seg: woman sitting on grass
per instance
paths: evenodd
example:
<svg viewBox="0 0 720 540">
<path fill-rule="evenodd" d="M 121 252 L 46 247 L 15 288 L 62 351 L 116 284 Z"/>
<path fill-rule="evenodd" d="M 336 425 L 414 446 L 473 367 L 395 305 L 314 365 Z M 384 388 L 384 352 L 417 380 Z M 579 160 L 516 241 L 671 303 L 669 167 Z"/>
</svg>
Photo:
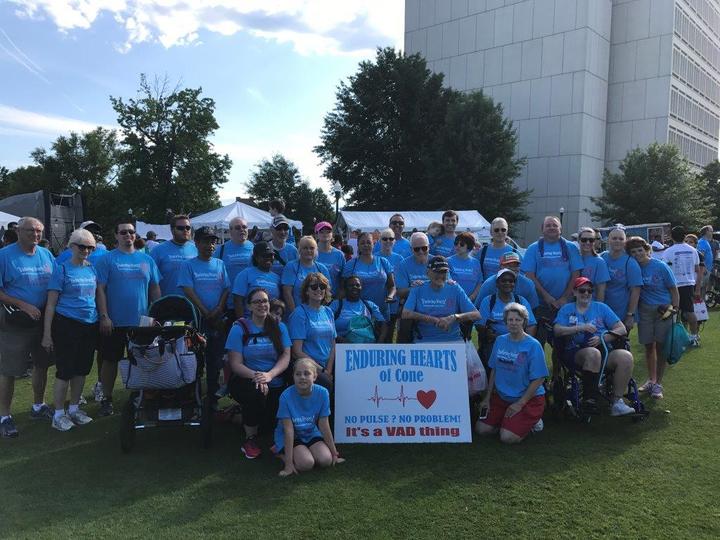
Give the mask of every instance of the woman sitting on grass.
<svg viewBox="0 0 720 540">
<path fill-rule="evenodd" d="M 543 348 L 537 340 L 525 332 L 529 318 L 528 309 L 520 304 L 513 302 L 506 305 L 503 314 L 503 318 L 509 333 L 497 337 L 489 361 L 491 371 L 486 395 L 481 404 L 481 410 L 487 409 L 486 418 L 478 419 L 474 430 L 480 435 L 494 434 L 500 431 L 500 440 L 505 443 L 519 443 L 532 431 L 540 431 L 542 427 L 542 418 L 545 404 L 543 383 L 548 374 Z"/>
<path fill-rule="evenodd" d="M 316 362 L 309 358 L 300 358 L 294 363 L 293 374 L 294 385 L 286 389 L 281 395 L 277 416 L 279 421 L 275 433 L 275 445 L 272 451 L 281 456 L 285 464 L 279 475 L 283 477 L 311 470 L 317 465 L 324 468 L 345 461 L 339 456 L 329 424 L 330 408 L 330 399 L 328 389 L 314 383 L 318 375 Z"/>
</svg>

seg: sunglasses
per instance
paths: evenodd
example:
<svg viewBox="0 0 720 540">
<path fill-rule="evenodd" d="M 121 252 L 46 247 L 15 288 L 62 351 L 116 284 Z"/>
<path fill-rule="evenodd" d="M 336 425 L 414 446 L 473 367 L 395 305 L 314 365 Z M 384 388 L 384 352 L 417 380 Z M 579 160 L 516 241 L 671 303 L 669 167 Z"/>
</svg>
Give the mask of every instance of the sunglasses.
<svg viewBox="0 0 720 540">
<path fill-rule="evenodd" d="M 578 240 L 582 243 L 591 243 L 595 242 L 595 238 L 581 238 Z"/>
<path fill-rule="evenodd" d="M 248 228 L 248 226 L 246 225 L 238 225 L 233 227 L 233 230 L 247 230 Z"/>
<path fill-rule="evenodd" d="M 175 229 L 181 231 L 189 231 L 191 230 L 191 226 L 187 225 L 189 226 L 175 226 Z"/>
<path fill-rule="evenodd" d="M 390 221 L 390 225 L 403 226 L 404 226 L 404 222 L 403 221 L 399 221 L 395 220 L 394 221 Z"/>
<path fill-rule="evenodd" d="M 396 239 L 393 237 L 382 237 L 381 240 L 384 241 L 392 241 Z"/>
<path fill-rule="evenodd" d="M 314 291 L 320 290 L 324 292 L 327 288 L 326 284 L 320 283 L 314 283 L 310 285 L 309 284 L 309 288 Z"/>
<path fill-rule="evenodd" d="M 593 293 L 593 289 L 591 288 L 580 288 L 576 289 L 578 293 L 583 294 L 591 294 Z"/>
<path fill-rule="evenodd" d="M 429 246 L 415 246 L 417 247 L 413 247 L 413 251 L 417 253 L 422 252 L 427 252 L 429 248 L 427 247 Z"/>
<path fill-rule="evenodd" d="M 74 245 L 80 250 L 87 251 L 93 251 L 95 248 L 95 246 L 92 246 L 80 244 L 75 243 Z"/>
<path fill-rule="evenodd" d="M 125 230 L 120 230 L 119 229 L 118 234 L 123 235 L 134 235 L 135 233 L 135 231 L 131 229 L 127 229 Z"/>
<path fill-rule="evenodd" d="M 500 232 L 507 232 L 507 228 L 494 228 L 493 231 L 497 233 Z"/>
</svg>

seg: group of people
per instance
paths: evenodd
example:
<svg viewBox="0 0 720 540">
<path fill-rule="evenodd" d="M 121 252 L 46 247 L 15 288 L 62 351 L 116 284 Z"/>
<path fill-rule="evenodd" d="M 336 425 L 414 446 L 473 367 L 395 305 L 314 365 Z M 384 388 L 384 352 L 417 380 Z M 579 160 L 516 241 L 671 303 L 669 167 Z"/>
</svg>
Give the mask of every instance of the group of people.
<svg viewBox="0 0 720 540">
<path fill-rule="evenodd" d="M 340 461 L 328 422 L 334 385 L 335 344 L 341 342 L 425 343 L 463 341 L 477 328 L 480 355 L 490 372 L 489 387 L 482 402 L 483 414 L 474 428 L 478 434 L 499 433 L 504 442 L 520 442 L 532 431 L 541 431 L 547 369 L 543 347 L 549 322 L 581 370 L 585 401 L 593 405 L 600 366 L 599 340 L 625 336 L 637 325 L 648 367 L 648 379 L 641 389 L 657 399 L 663 398 L 663 360 L 658 356 L 671 326 L 666 313 L 680 309 L 687 319 L 695 346 L 700 346 L 693 306 L 705 278 L 696 249 L 686 243 L 685 231 L 677 226 L 672 232 L 675 244 L 664 251 L 664 261 L 651 257 L 651 247 L 642 237 L 627 238 L 621 225 L 609 231 L 607 252 L 596 253 L 597 233 L 591 228 L 580 229 L 577 244 L 562 238 L 562 222 L 552 215 L 544 219 L 539 240 L 530 245 L 522 257 L 508 242 L 508 222 L 500 216 L 491 222 L 491 242 L 481 247 L 470 232 L 457 232 L 459 215 L 450 209 L 428 231 L 404 236 L 404 216 L 395 214 L 376 242 L 370 232 L 358 235 L 356 256 L 349 258 L 334 246 L 333 225 L 321 220 L 308 235 L 291 242 L 289 220 L 276 210 L 268 236 L 249 239 L 248 224 L 240 217 L 230 221 L 230 239 L 222 244 L 212 228 L 193 228 L 189 215 L 175 215 L 171 220 L 172 239 L 138 251 L 135 225 L 128 217 L 114 225 L 115 250 L 99 249 L 99 227 L 91 222 L 71 233 L 67 250 L 56 259 L 41 244 L 44 224 L 32 217 L 22 218 L 17 227 L 17 241 L 0 250 L 0 407 L 0 436 L 13 438 L 19 434 L 10 410 L 15 380 L 32 363 L 33 402 L 29 418 L 49 420 L 61 432 L 92 421 L 81 408 L 84 381 L 97 357 L 99 380 L 93 389 L 101 417 L 111 415 L 118 362 L 124 355 L 129 329 L 136 327 L 152 302 L 165 295 L 185 295 L 199 311 L 206 342 L 207 393 L 215 399 L 227 392 L 242 406 L 245 437 L 241 450 L 250 459 L 261 455 L 258 434 L 276 424 L 273 450 L 285 457 L 284 475 Z M 617 391 L 610 414 L 623 415 L 634 411 L 623 401 L 622 391 L 632 373 L 633 357 L 627 350 L 614 350 L 608 361 Z M 45 402 L 48 366 L 57 365 L 52 408 Z M 226 364 L 231 375 L 221 387 L 220 374 Z"/>
</svg>

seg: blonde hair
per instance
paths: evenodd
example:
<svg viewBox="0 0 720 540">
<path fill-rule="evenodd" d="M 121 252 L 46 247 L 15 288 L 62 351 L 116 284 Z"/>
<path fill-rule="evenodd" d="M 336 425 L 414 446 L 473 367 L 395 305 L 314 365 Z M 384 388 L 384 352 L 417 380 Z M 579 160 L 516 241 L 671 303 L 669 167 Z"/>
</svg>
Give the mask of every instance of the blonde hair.
<svg viewBox="0 0 720 540">
<path fill-rule="evenodd" d="M 314 237 L 309 235 L 305 235 L 300 238 L 298 242 L 298 248 L 302 247 L 302 244 L 306 243 L 310 243 L 311 244 L 317 249 L 317 243 Z"/>
<path fill-rule="evenodd" d="M 312 282 L 316 282 L 326 285 L 325 294 L 321 304 L 328 305 L 332 300 L 332 293 L 329 281 L 321 272 L 311 272 L 305 278 L 301 285 L 300 293 L 301 301 L 308 304 L 309 298 L 308 290 Z"/>
<path fill-rule="evenodd" d="M 96 241 L 94 235 L 89 231 L 85 229 L 77 229 L 72 232 L 68 241 L 68 245 L 77 244 L 96 246 Z"/>
<path fill-rule="evenodd" d="M 380 234 L 381 238 L 382 238 L 383 235 L 390 236 L 393 238 L 395 238 L 395 234 L 393 230 L 390 228 L 385 228 L 387 229 L 383 229 Z"/>
<path fill-rule="evenodd" d="M 293 375 L 298 368 L 299 367 L 305 367 L 313 371 L 317 378 L 318 372 L 318 366 L 316 362 L 312 359 L 308 357 L 303 357 L 298 359 L 294 362 L 293 369 Z"/>
</svg>

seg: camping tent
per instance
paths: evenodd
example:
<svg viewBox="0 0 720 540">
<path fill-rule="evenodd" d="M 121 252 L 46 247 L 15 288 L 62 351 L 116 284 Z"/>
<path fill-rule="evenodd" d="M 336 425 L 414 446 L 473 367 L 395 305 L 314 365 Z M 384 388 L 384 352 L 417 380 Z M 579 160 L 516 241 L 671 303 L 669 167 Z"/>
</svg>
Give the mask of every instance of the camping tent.
<svg viewBox="0 0 720 540">
<path fill-rule="evenodd" d="M 164 240 L 172 240 L 172 233 L 169 225 L 155 224 L 145 223 L 141 221 L 136 221 L 136 231 L 138 237 L 146 238 L 147 232 L 149 231 L 153 231 L 157 234 L 157 239 Z"/>
<path fill-rule="evenodd" d="M 228 205 L 201 215 L 192 217 L 192 224 L 194 228 L 204 226 L 208 226 L 217 229 L 228 229 L 230 221 L 234 218 L 239 217 L 245 219 L 249 227 L 252 228 L 256 226 L 260 229 L 266 229 L 270 227 L 273 218 L 269 213 L 260 209 L 238 201 L 236 201 Z M 298 221 L 289 220 L 291 227 L 302 230 L 302 223 Z"/>
<path fill-rule="evenodd" d="M 358 230 L 370 232 L 387 228 L 391 217 L 396 214 L 401 214 L 405 222 L 405 233 L 414 230 L 425 231 L 429 223 L 433 221 L 441 222 L 442 211 L 382 211 L 378 212 L 362 211 L 349 211 L 341 210 L 337 223 L 338 227 L 352 231 Z M 480 213 L 474 210 L 456 211 L 459 217 L 459 222 L 457 228 L 458 233 L 467 230 L 489 236 L 490 224 Z"/>
<path fill-rule="evenodd" d="M 19 222 L 20 217 L 7 213 L 0 211 L 0 227 L 7 229 L 9 222 Z"/>
</svg>

